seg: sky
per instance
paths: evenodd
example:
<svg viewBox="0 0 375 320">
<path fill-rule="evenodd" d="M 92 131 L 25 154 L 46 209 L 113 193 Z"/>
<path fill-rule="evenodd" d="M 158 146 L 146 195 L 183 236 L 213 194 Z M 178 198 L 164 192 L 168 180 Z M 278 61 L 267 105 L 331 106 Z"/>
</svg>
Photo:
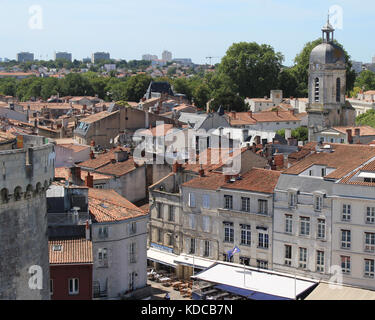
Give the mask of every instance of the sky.
<svg viewBox="0 0 375 320">
<path fill-rule="evenodd" d="M 268 44 L 285 56 L 284 64 L 289 66 L 306 43 L 321 37 L 321 28 L 326 22 L 328 13 L 331 7 L 331 22 L 337 27 L 335 38 L 342 44 L 354 61 L 370 62 L 375 54 L 375 44 L 373 40 L 375 27 L 375 1 L 367 0 L 345 0 L 339 1 L 315 0 L 311 1 L 299 0 L 112 0 L 0 0 L 0 57 L 4 58 L 15 59 L 18 52 L 24 51 L 33 52 L 38 60 L 53 59 L 54 51 L 64 51 L 71 52 L 74 60 L 90 57 L 93 52 L 100 51 L 110 52 L 111 58 L 129 60 L 140 59 L 144 53 L 155 54 L 160 58 L 163 50 L 171 51 L 174 58 L 191 58 L 194 63 L 203 64 L 209 62 L 206 57 L 213 56 L 212 63 L 218 63 L 232 43 L 244 41 Z"/>
</svg>

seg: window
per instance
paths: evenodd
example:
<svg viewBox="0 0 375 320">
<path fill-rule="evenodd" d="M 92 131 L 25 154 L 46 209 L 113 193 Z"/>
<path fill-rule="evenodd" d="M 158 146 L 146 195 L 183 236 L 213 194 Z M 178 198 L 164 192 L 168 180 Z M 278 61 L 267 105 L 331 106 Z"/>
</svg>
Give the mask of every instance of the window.
<svg viewBox="0 0 375 320">
<path fill-rule="evenodd" d="M 195 254 L 196 252 L 196 240 L 195 238 L 191 238 L 190 241 L 190 252 L 188 253 L 192 254 Z"/>
<path fill-rule="evenodd" d="M 189 224 L 191 229 L 195 230 L 196 228 L 196 216 L 194 214 L 190 214 L 189 217 Z"/>
<path fill-rule="evenodd" d="M 310 218 L 306 217 L 301 217 L 300 220 L 300 235 L 305 236 L 309 236 L 310 234 Z"/>
<path fill-rule="evenodd" d="M 369 278 L 374 278 L 374 260 L 370 259 L 365 259 L 365 264 L 364 277 Z"/>
<path fill-rule="evenodd" d="M 107 248 L 101 248 L 99 249 L 98 250 L 98 257 L 99 265 L 100 267 L 104 267 L 108 266 L 108 261 Z"/>
<path fill-rule="evenodd" d="M 251 244 L 251 226 L 249 225 L 241 225 L 241 245 L 250 246 Z"/>
<path fill-rule="evenodd" d="M 325 235 L 326 225 L 325 219 L 318 219 L 318 223 L 317 238 L 320 239 L 325 239 Z"/>
<path fill-rule="evenodd" d="M 245 212 L 250 212 L 250 198 L 245 197 L 241 197 L 241 204 L 242 202 L 241 210 Z"/>
<path fill-rule="evenodd" d="M 203 216 L 202 219 L 202 227 L 204 232 L 210 232 L 210 217 L 208 216 Z"/>
<path fill-rule="evenodd" d="M 299 248 L 299 268 L 301 268 L 306 269 L 307 267 L 307 249 L 305 248 Z"/>
<path fill-rule="evenodd" d="M 366 222 L 368 224 L 374 224 L 375 222 L 375 207 L 367 207 Z"/>
<path fill-rule="evenodd" d="M 344 204 L 342 210 L 342 221 L 350 221 L 351 219 L 351 205 L 347 204 Z"/>
<path fill-rule="evenodd" d="M 208 209 L 210 208 L 210 196 L 208 195 L 203 195 L 202 200 L 203 204 L 203 208 Z"/>
<path fill-rule="evenodd" d="M 204 252 L 203 256 L 205 257 L 209 257 L 210 255 L 210 241 L 206 240 L 204 242 Z"/>
<path fill-rule="evenodd" d="M 241 255 L 240 260 L 240 264 L 247 266 L 250 266 L 250 258 L 246 257 L 242 257 Z"/>
<path fill-rule="evenodd" d="M 193 193 L 189 193 L 189 207 L 190 207 L 194 208 L 196 204 L 195 203 L 195 194 Z"/>
<path fill-rule="evenodd" d="M 234 232 L 233 223 L 231 223 L 227 222 L 229 223 L 224 223 L 224 242 L 234 243 Z"/>
<path fill-rule="evenodd" d="M 257 268 L 260 269 L 268 269 L 268 261 L 262 260 L 257 260 Z"/>
<path fill-rule="evenodd" d="M 315 196 L 314 205 L 315 212 L 316 211 L 320 211 L 322 210 L 322 206 L 323 200 L 322 196 Z"/>
<path fill-rule="evenodd" d="M 292 233 L 293 216 L 291 215 L 285 215 L 285 232 L 288 233 Z"/>
<path fill-rule="evenodd" d="M 73 279 L 69 279 L 69 295 L 75 295 L 79 294 L 79 279 L 77 278 L 71 278 Z"/>
<path fill-rule="evenodd" d="M 159 243 L 163 242 L 163 230 L 162 229 L 158 229 L 157 233 L 158 231 L 158 238 L 157 238 Z"/>
<path fill-rule="evenodd" d="M 162 203 L 157 203 L 157 217 L 158 219 L 162 219 Z"/>
<path fill-rule="evenodd" d="M 53 295 L 53 290 L 54 288 L 53 283 L 53 279 L 50 279 L 50 295 Z"/>
<path fill-rule="evenodd" d="M 351 268 L 350 257 L 346 256 L 341 256 L 341 265 L 342 273 L 349 274 L 350 274 L 351 270 Z"/>
<path fill-rule="evenodd" d="M 324 272 L 324 251 L 317 251 L 316 269 L 317 272 Z"/>
<path fill-rule="evenodd" d="M 297 194 L 294 192 L 289 192 L 289 206 L 291 207 L 295 207 L 297 204 Z"/>
<path fill-rule="evenodd" d="M 175 220 L 175 216 L 174 213 L 175 207 L 171 205 L 169 205 L 168 217 L 168 221 L 172 222 Z"/>
<path fill-rule="evenodd" d="M 291 266 L 292 258 L 292 246 L 290 245 L 285 245 L 285 259 L 284 264 L 288 266 Z"/>
<path fill-rule="evenodd" d="M 337 78 L 336 83 L 336 102 L 340 102 L 341 90 L 341 79 L 339 78 Z"/>
<path fill-rule="evenodd" d="M 137 226 L 136 222 L 131 222 L 129 226 L 129 234 L 132 235 L 136 234 L 137 230 Z"/>
<path fill-rule="evenodd" d="M 173 247 L 174 243 L 173 238 L 173 234 L 168 234 L 168 246 Z"/>
<path fill-rule="evenodd" d="M 319 78 L 315 78 L 314 85 L 314 100 L 315 102 L 319 102 L 320 100 L 320 89 Z"/>
<path fill-rule="evenodd" d="M 258 213 L 261 214 L 267 215 L 268 213 L 268 201 L 266 200 L 258 200 Z"/>
<path fill-rule="evenodd" d="M 365 233 L 365 251 L 368 252 L 375 252 L 375 233 Z"/>
<path fill-rule="evenodd" d="M 258 238 L 258 246 L 259 248 L 268 249 L 269 245 L 269 237 L 268 233 L 260 232 L 259 231 Z"/>
<path fill-rule="evenodd" d="M 135 272 L 131 272 L 130 274 L 129 272 L 129 291 L 133 291 L 135 288 L 135 280 L 136 274 Z"/>
<path fill-rule="evenodd" d="M 326 175 L 326 168 L 322 168 L 321 171 L 321 177 L 325 177 Z"/>
<path fill-rule="evenodd" d="M 129 248 L 129 262 L 132 263 L 136 263 L 136 243 L 130 243 Z"/>
<path fill-rule="evenodd" d="M 351 247 L 351 231 L 347 230 L 341 230 L 341 248 L 344 249 L 350 249 Z"/>
<path fill-rule="evenodd" d="M 224 208 L 227 209 L 233 209 L 233 197 L 229 195 L 224 195 Z"/>
<path fill-rule="evenodd" d="M 106 226 L 102 227 L 99 227 L 98 232 L 98 236 L 100 239 L 107 238 L 108 236 L 108 227 Z"/>
</svg>

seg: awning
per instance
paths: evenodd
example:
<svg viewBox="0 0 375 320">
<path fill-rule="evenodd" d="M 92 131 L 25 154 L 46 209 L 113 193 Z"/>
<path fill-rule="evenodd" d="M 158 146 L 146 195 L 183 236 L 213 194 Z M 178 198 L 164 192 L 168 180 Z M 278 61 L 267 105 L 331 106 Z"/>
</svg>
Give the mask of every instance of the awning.
<svg viewBox="0 0 375 320">
<path fill-rule="evenodd" d="M 175 262 L 174 264 L 174 258 L 175 260 L 178 256 L 172 253 L 170 253 L 153 248 L 149 248 L 147 251 L 147 259 L 151 260 L 155 262 L 159 263 L 173 267 L 175 267 L 177 266 Z"/>
<path fill-rule="evenodd" d="M 214 283 L 218 285 L 225 285 L 221 288 L 229 289 L 227 291 L 256 300 L 293 300 L 297 298 L 302 294 L 316 285 L 318 281 L 300 277 L 296 277 L 286 274 L 278 273 L 267 270 L 261 270 L 249 267 L 233 266 L 226 263 L 216 263 L 215 265 L 191 278 L 197 280 Z"/>
<path fill-rule="evenodd" d="M 184 254 L 179 256 L 174 260 L 175 263 L 193 267 L 194 265 L 194 268 L 205 269 L 213 265 L 216 261 L 211 260 L 193 256 Z"/>
<path fill-rule="evenodd" d="M 346 286 L 341 286 L 336 284 L 320 283 L 305 300 L 375 300 L 375 291 L 374 291 Z"/>
</svg>

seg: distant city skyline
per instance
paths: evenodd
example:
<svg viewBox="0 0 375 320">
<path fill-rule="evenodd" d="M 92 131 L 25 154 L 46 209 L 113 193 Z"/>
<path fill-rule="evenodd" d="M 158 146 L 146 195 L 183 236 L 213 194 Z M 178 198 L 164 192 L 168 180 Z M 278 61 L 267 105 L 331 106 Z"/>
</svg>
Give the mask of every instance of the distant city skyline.
<svg viewBox="0 0 375 320">
<path fill-rule="evenodd" d="M 109 52 L 112 59 L 139 60 L 146 53 L 161 56 L 164 49 L 172 52 L 174 58 L 191 58 L 194 63 L 203 64 L 210 62 L 206 57 L 220 57 L 212 59 L 212 63 L 218 63 L 232 43 L 243 41 L 269 44 L 285 56 L 284 65 L 292 65 L 295 57 L 302 49 L 305 43 L 321 37 L 320 29 L 325 22 L 329 8 L 333 5 L 341 6 L 343 10 L 343 28 L 335 31 L 335 38 L 345 47 L 353 61 L 370 62 L 375 55 L 375 48 L 370 41 L 375 25 L 372 15 L 375 9 L 375 3 L 368 0 L 362 0 L 360 7 L 356 1 L 347 0 L 303 2 L 296 0 L 283 1 L 271 0 L 235 0 L 231 1 L 213 0 L 183 2 L 175 0 L 165 0 L 161 3 L 156 3 L 149 0 L 130 1 L 110 0 L 105 1 L 93 0 L 89 2 L 68 0 L 63 2 L 39 1 L 35 12 L 35 2 L 28 0 L 11 1 L 2 0 L 2 9 L 3 17 L 0 23 L 2 44 L 0 48 L 0 57 L 14 60 L 18 52 L 32 52 L 37 60 L 53 59 L 55 51 L 72 53 L 72 59 L 82 60 L 95 52 Z M 139 24 L 140 16 L 143 22 Z"/>
</svg>

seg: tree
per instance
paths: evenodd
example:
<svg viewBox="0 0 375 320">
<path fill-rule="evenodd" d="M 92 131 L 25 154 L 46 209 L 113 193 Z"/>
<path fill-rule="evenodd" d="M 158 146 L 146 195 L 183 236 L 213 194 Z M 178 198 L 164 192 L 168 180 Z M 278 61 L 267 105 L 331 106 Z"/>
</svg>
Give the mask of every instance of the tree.
<svg viewBox="0 0 375 320">
<path fill-rule="evenodd" d="M 308 141 L 308 128 L 304 127 L 300 127 L 293 130 L 292 131 L 292 138 L 297 140 L 298 141 Z M 285 138 L 285 129 L 280 129 L 282 130 L 278 130 L 276 133 L 284 138 Z"/>
<path fill-rule="evenodd" d="M 360 115 L 356 118 L 356 121 L 357 125 L 367 125 L 375 128 L 375 110 L 371 109 L 365 113 Z"/>
<path fill-rule="evenodd" d="M 375 73 L 369 70 L 364 70 L 366 71 L 362 71 L 355 81 L 355 86 L 358 87 L 364 91 L 373 90 L 375 90 Z"/>
<path fill-rule="evenodd" d="M 135 101 L 138 102 L 144 95 L 145 94 L 150 83 L 152 79 L 150 76 L 143 74 L 139 74 L 137 75 L 129 78 L 126 82 L 124 96 L 126 98 L 121 100 L 131 101 Z"/>
<path fill-rule="evenodd" d="M 297 97 L 298 95 L 298 81 L 295 72 L 292 68 L 283 68 L 279 74 L 278 81 L 278 89 L 282 90 L 283 92 L 283 96 L 288 97 Z"/>
<path fill-rule="evenodd" d="M 205 108 L 208 101 L 209 101 L 210 97 L 210 89 L 206 83 L 200 82 L 202 83 L 200 83 L 194 87 L 193 92 L 193 100 L 196 106 L 198 107 Z"/>
<path fill-rule="evenodd" d="M 94 94 L 94 91 L 87 77 L 82 76 L 81 74 L 75 73 L 70 73 L 64 78 L 63 78 L 61 82 L 60 95 L 67 96 L 67 95 L 76 96 L 89 96 Z"/>
<path fill-rule="evenodd" d="M 271 46 L 264 44 L 260 45 L 254 42 L 250 43 L 244 42 L 234 44 L 228 49 L 219 66 L 219 71 L 227 76 L 234 84 L 237 88 L 237 92 L 242 98 L 251 97 L 262 97 L 269 94 L 270 90 L 277 88 L 278 82 L 278 78 L 281 67 L 281 64 L 284 58 L 280 52 L 275 52 Z"/>
<path fill-rule="evenodd" d="M 175 92 L 176 93 L 185 94 L 188 100 L 190 101 L 192 100 L 193 92 L 192 94 L 193 88 L 192 90 L 191 84 L 188 79 L 184 78 L 178 78 L 173 81 L 173 88 Z"/>
</svg>

